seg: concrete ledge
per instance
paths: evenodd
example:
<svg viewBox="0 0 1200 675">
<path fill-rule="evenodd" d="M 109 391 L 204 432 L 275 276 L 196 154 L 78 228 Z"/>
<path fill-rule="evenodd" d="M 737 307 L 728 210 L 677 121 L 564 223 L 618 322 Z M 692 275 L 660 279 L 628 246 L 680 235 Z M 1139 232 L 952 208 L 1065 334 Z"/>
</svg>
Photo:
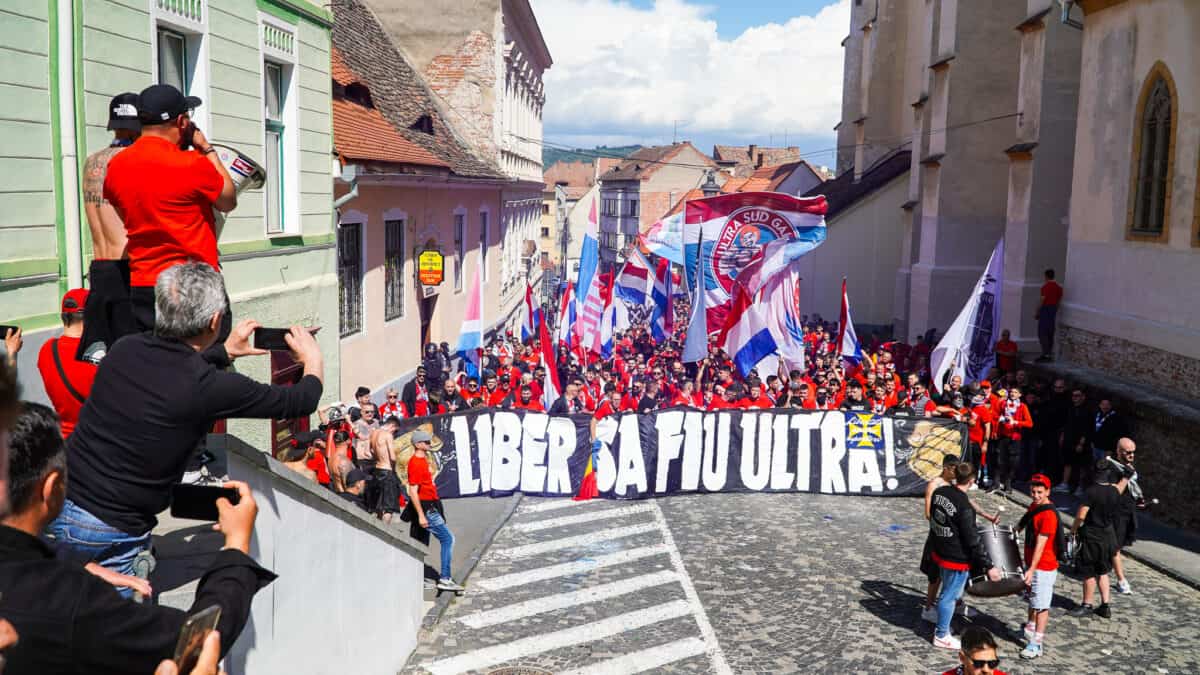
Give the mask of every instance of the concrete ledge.
<svg viewBox="0 0 1200 675">
<path fill-rule="evenodd" d="M 1128 408 L 1122 411 L 1132 416 L 1159 422 L 1176 422 L 1181 421 L 1200 426 L 1200 402 L 1164 393 L 1133 381 L 1113 376 L 1105 372 L 1066 361 L 1043 363 L 1023 363 L 1023 367 L 1029 371 L 1047 376 L 1058 376 L 1101 390 L 1112 396 L 1115 404 L 1119 402 L 1128 404 Z"/>
<path fill-rule="evenodd" d="M 206 447 L 215 452 L 223 451 L 239 457 L 253 466 L 273 475 L 278 482 L 272 487 L 282 487 L 312 507 L 312 502 L 319 502 L 331 509 L 340 520 L 358 529 L 372 534 L 405 551 L 419 560 L 423 560 L 426 553 L 426 547 L 407 536 L 407 523 L 403 530 L 393 528 L 357 508 L 332 492 L 288 469 L 279 461 L 233 436 L 225 434 L 209 434 Z M 232 478 L 242 480 L 237 475 Z"/>
</svg>

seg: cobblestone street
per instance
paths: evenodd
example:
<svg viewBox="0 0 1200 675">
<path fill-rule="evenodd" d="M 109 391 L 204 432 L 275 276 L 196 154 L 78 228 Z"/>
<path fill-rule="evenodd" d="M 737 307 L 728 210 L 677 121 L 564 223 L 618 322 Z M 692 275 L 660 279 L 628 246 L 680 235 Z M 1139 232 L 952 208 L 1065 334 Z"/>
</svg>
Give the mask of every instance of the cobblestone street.
<svg viewBox="0 0 1200 675">
<path fill-rule="evenodd" d="M 576 503 L 525 498 L 467 582 L 468 594 L 453 601 L 439 623 L 423 637 L 405 672 L 485 672 L 506 666 L 556 672 L 635 673 L 939 672 L 955 665 L 954 656 L 930 646 L 932 627 L 917 616 L 926 581 L 916 568 L 926 530 L 917 499 L 853 498 L 804 494 L 707 494 L 637 502 Z M 1042 659 L 1021 661 L 1019 629 L 1026 607 L 1017 597 L 969 601 L 980 613 L 974 620 L 998 634 L 1003 669 L 1011 673 L 1189 673 L 1200 668 L 1200 593 L 1134 561 L 1125 562 L 1134 595 L 1113 597 L 1113 619 L 1067 617 L 1081 593 L 1079 583 L 1060 574 Z M 973 492 L 986 509 L 1003 505 L 1004 522 L 1016 522 L 1021 507 Z M 956 631 L 967 624 L 956 619 Z"/>
</svg>

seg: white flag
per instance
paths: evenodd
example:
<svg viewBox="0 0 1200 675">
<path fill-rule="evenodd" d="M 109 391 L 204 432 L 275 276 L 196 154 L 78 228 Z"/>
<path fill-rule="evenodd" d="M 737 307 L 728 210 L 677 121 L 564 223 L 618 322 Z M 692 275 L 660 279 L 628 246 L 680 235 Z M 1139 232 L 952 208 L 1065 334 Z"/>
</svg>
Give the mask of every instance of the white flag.
<svg viewBox="0 0 1200 675">
<path fill-rule="evenodd" d="M 959 375 L 966 384 L 984 379 L 995 362 L 994 344 L 1000 322 L 1000 295 L 1003 282 L 1004 242 L 1002 237 L 998 242 L 985 269 L 966 304 L 932 352 L 930 360 L 933 387 L 940 392 L 946 376 Z"/>
</svg>

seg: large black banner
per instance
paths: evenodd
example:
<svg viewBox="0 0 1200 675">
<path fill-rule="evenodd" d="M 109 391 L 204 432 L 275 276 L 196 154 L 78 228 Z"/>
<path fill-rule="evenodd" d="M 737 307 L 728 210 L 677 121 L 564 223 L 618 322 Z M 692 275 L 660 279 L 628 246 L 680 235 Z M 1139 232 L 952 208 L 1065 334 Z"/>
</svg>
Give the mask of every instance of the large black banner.
<svg viewBox="0 0 1200 675">
<path fill-rule="evenodd" d="M 601 497 L 625 500 L 692 492 L 817 492 L 833 494 L 906 496 L 922 494 L 927 480 L 939 473 L 944 453 L 962 454 L 966 442 L 965 425 L 951 420 L 831 411 L 700 411 L 683 407 L 659 410 L 649 414 L 621 414 L 598 422 L 595 470 Z M 396 442 L 401 465 L 411 453 L 411 432 L 419 427 L 432 433 L 438 468 L 435 479 L 440 497 L 501 496 L 517 491 L 540 496 L 575 496 L 592 453 L 589 415 L 559 415 L 478 408 L 447 415 L 404 420 Z"/>
</svg>

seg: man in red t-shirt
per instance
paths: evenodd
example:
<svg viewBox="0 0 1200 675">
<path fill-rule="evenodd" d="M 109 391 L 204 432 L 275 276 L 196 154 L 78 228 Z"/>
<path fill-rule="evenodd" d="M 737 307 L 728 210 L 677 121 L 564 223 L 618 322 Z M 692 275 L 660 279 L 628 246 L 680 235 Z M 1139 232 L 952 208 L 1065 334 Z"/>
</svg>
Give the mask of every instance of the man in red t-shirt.
<svg viewBox="0 0 1200 675">
<path fill-rule="evenodd" d="M 174 265 L 196 258 L 219 270 L 215 209 L 226 213 L 237 206 L 237 197 L 231 177 L 204 133 L 195 126 L 190 117 L 190 111 L 202 104 L 199 98 L 185 96 L 173 86 L 162 84 L 149 87 L 139 94 L 138 107 L 141 137 L 109 161 L 102 197 L 111 202 L 125 225 L 130 272 L 130 296 L 136 330 L 151 330 L 154 326 L 154 286 L 160 272 Z M 231 315 L 226 310 L 218 343 L 230 332 Z"/>
<path fill-rule="evenodd" d="M 1030 478 L 1030 492 L 1032 500 L 1027 513 L 1021 520 L 1018 528 L 1025 528 L 1025 584 L 1030 588 L 1028 618 L 1023 631 L 1027 643 L 1020 656 L 1029 660 L 1042 655 L 1042 645 L 1048 619 L 1058 567 L 1054 541 L 1059 529 L 1059 518 L 1054 505 L 1050 500 L 1051 482 L 1047 476 L 1039 473 Z"/>
<path fill-rule="evenodd" d="M 1002 331 L 1000 340 L 995 344 L 996 364 L 997 369 L 1004 373 L 1008 373 L 1016 370 L 1019 353 L 1017 344 L 1011 340 L 1011 332 L 1006 329 Z"/>
<path fill-rule="evenodd" d="M 1040 304 L 1034 318 L 1038 321 L 1038 334 L 1043 354 L 1036 361 L 1045 362 L 1052 360 L 1053 348 L 1057 311 L 1063 297 L 1063 288 L 1055 280 L 1055 270 L 1048 268 L 1045 272 L 1045 281 L 1040 291 Z"/>
<path fill-rule="evenodd" d="M 63 335 L 44 343 L 39 353 L 37 364 L 46 392 L 59 416 L 63 438 L 68 438 L 74 429 L 84 402 L 90 393 L 103 352 L 85 350 L 86 361 L 75 360 L 84 328 L 84 310 L 88 296 L 87 289 L 72 289 L 63 296 L 61 306 L 61 317 L 63 324 Z"/>
<path fill-rule="evenodd" d="M 444 508 L 439 498 L 433 476 L 429 454 L 431 450 L 432 435 L 424 429 L 416 429 L 410 436 L 414 451 L 406 466 L 409 501 L 401 520 L 411 520 L 411 515 L 416 514 L 418 526 L 426 529 L 440 541 L 440 576 L 437 583 L 438 590 L 461 591 L 465 588 L 453 581 L 451 567 L 454 542 L 454 536 L 447 526 L 444 516 Z"/>
</svg>

